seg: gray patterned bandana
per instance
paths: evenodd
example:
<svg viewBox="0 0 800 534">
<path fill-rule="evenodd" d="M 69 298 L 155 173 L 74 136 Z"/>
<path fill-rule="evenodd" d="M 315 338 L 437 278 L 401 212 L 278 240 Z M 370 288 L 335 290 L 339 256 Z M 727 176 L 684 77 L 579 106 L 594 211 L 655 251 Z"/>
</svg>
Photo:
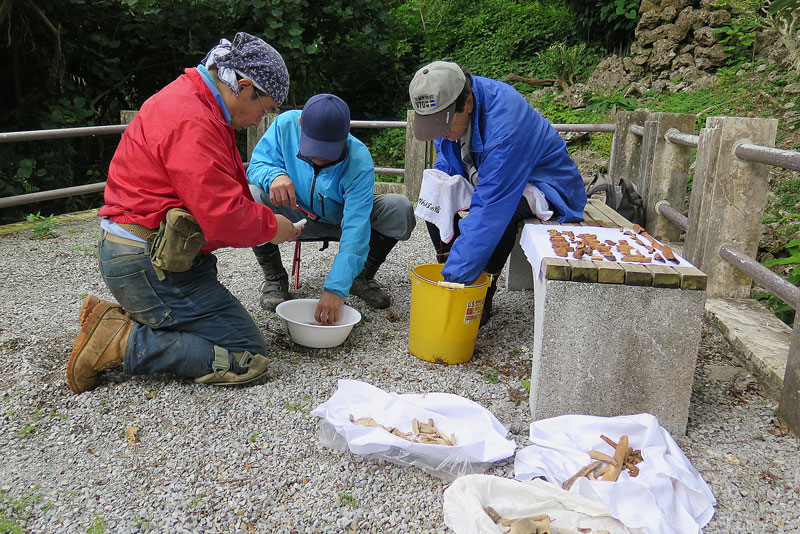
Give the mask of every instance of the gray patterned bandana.
<svg viewBox="0 0 800 534">
<path fill-rule="evenodd" d="M 218 70 L 218 78 L 238 96 L 238 86 L 236 74 L 252 80 L 255 87 L 269 96 L 279 105 L 287 98 L 289 87 L 289 75 L 283 59 L 279 53 L 271 46 L 261 39 L 244 32 L 240 32 L 235 35 L 232 43 L 224 38 L 220 40 L 219 44 L 210 51 L 202 62 L 207 68 L 216 66 Z"/>
</svg>

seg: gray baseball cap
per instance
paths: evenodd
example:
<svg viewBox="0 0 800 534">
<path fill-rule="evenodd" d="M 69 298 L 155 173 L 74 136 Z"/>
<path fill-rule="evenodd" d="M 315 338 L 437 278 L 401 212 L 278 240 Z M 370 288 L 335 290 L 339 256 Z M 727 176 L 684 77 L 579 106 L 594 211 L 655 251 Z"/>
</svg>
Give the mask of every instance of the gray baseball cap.
<svg viewBox="0 0 800 534">
<path fill-rule="evenodd" d="M 465 85 L 466 78 L 462 70 L 456 63 L 443 61 L 435 61 L 417 71 L 409 86 L 409 95 L 415 112 L 414 125 L 414 136 L 420 141 L 429 141 L 444 135 L 449 129 L 455 113 L 455 104 Z"/>
</svg>

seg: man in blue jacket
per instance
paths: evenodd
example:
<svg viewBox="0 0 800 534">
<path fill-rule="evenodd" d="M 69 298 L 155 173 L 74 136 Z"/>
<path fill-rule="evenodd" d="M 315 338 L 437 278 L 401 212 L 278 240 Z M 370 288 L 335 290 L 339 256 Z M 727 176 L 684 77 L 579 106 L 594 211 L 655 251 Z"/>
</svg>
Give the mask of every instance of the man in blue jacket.
<svg viewBox="0 0 800 534">
<path fill-rule="evenodd" d="M 352 293 L 374 308 L 387 308 L 390 304 L 390 296 L 374 279 L 376 272 L 396 243 L 409 238 L 416 223 L 412 207 L 406 196 L 395 194 L 374 195 L 374 165 L 367 147 L 350 133 L 350 109 L 343 100 L 332 94 L 319 94 L 309 99 L 301 112 L 296 110 L 283 113 L 272 123 L 254 149 L 246 174 L 255 200 L 293 221 L 307 220 L 298 239 L 339 239 L 339 249 L 324 284 L 314 318 L 324 324 L 332 324 L 338 320 L 343 299 Z M 262 308 L 273 311 L 278 304 L 290 298 L 287 273 L 282 263 L 278 246 L 268 243 L 252 248 L 265 275 L 260 302 Z"/>
<path fill-rule="evenodd" d="M 566 144 L 555 129 L 512 87 L 499 81 L 471 75 L 454 62 L 436 61 L 418 70 L 408 88 L 415 114 L 414 134 L 417 139 L 425 141 L 435 140 L 437 156 L 435 168 L 452 176 L 461 175 L 474 186 L 468 216 L 462 219 L 455 213 L 455 239 L 443 244 L 436 225 L 426 223 L 446 282 L 472 283 L 485 270 L 494 279 L 488 290 L 481 319 L 481 326 L 489 319 L 497 279 L 514 245 L 519 222 L 534 215 L 522 194 L 529 182 L 536 186 L 544 195 L 557 220 L 562 223 L 582 221 L 586 197 L 582 178 L 577 167 L 568 155 Z"/>
</svg>

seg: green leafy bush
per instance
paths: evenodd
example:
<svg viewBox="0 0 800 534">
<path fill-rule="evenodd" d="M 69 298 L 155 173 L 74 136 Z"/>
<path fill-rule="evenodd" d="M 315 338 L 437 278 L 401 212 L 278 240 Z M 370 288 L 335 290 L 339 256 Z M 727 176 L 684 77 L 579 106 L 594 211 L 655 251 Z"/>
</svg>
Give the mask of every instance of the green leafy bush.
<svg viewBox="0 0 800 534">
<path fill-rule="evenodd" d="M 510 72 L 542 78 L 547 68 L 538 60 L 536 53 L 544 50 L 555 41 L 572 45 L 580 40 L 581 19 L 566 9 L 564 1 L 534 2 L 509 2 L 505 0 L 486 0 L 478 3 L 461 0 L 410 0 L 395 9 L 394 14 L 398 22 L 398 30 L 417 53 L 412 57 L 416 67 L 437 59 L 449 59 L 457 62 L 472 73 L 493 78 L 502 78 Z"/>
<path fill-rule="evenodd" d="M 32 227 L 34 239 L 47 239 L 57 237 L 57 235 L 53 230 L 61 224 L 59 222 L 54 220 L 54 215 L 52 214 L 46 217 L 42 216 L 40 212 L 35 213 L 37 214 L 29 214 L 26 218 L 27 221 L 36 223 Z"/>
<path fill-rule="evenodd" d="M 769 267 L 780 265 L 796 265 L 789 273 L 787 280 L 794 285 L 800 285 L 800 239 L 795 239 L 785 245 L 785 249 L 790 255 L 786 257 L 776 258 L 770 261 L 764 262 L 764 266 Z M 774 312 L 782 321 L 791 326 L 794 322 L 796 310 L 791 306 L 782 300 L 768 292 L 763 292 L 758 294 L 754 297 L 759 300 Z"/>
<path fill-rule="evenodd" d="M 545 65 L 555 72 L 558 84 L 564 91 L 574 84 L 575 74 L 587 52 L 586 45 L 582 43 L 568 47 L 561 43 L 555 43 L 542 52 L 538 52 L 537 56 L 541 61 Z"/>
<path fill-rule="evenodd" d="M 609 92 L 608 94 L 597 93 L 593 93 L 590 98 L 590 104 L 585 108 L 589 111 L 606 112 L 614 114 L 619 110 L 632 110 L 638 108 L 638 101 L 629 97 L 624 97 L 624 89 L 618 89 Z"/>
<path fill-rule="evenodd" d="M 632 39 L 634 30 L 639 19 L 638 11 L 640 4 L 640 0 L 597 0 L 593 1 L 577 0 L 566 0 L 569 6 L 585 24 L 588 28 L 587 39 L 601 42 L 608 47 L 613 48 L 625 44 Z"/>
</svg>

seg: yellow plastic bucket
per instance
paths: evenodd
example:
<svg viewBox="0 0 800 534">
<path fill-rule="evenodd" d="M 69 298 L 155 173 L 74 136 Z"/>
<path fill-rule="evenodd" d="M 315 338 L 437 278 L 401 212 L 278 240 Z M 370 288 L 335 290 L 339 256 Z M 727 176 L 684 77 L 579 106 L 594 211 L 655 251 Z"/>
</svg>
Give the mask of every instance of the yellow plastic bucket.
<svg viewBox="0 0 800 534">
<path fill-rule="evenodd" d="M 413 267 L 409 272 L 412 279 L 409 341 L 409 351 L 420 359 L 436 363 L 457 364 L 469 361 L 473 353 L 485 297 L 491 279 L 485 272 L 471 285 L 457 284 L 444 282 L 441 274 L 442 264 L 424 264 Z"/>
</svg>

